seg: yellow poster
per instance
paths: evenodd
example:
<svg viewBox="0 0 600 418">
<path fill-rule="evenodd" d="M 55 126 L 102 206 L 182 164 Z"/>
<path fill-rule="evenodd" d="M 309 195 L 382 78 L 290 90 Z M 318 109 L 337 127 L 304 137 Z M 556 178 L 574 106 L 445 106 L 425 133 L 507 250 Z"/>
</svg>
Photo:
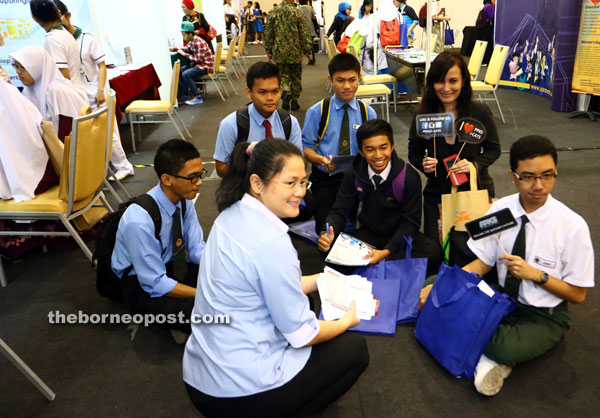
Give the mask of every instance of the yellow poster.
<svg viewBox="0 0 600 418">
<path fill-rule="evenodd" d="M 588 93 L 596 95 L 600 95 L 600 73 L 598 70 L 600 67 L 600 0 L 583 0 L 579 36 L 573 76 L 572 89 L 574 93 Z"/>
</svg>

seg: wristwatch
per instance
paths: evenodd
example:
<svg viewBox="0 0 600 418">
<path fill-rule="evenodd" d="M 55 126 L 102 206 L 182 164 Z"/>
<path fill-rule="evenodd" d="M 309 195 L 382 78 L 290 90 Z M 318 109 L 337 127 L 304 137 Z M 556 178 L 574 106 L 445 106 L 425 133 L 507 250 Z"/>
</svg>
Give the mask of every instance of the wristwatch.
<svg viewBox="0 0 600 418">
<path fill-rule="evenodd" d="M 549 274 L 544 271 L 541 271 L 541 280 L 537 283 L 540 287 L 541 286 L 548 282 L 549 278 Z"/>
</svg>

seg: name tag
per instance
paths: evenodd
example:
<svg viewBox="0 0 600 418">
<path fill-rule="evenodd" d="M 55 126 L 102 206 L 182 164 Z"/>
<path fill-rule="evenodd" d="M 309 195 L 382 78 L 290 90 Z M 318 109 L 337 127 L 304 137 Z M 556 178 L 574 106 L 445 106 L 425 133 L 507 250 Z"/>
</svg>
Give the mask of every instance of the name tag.
<svg viewBox="0 0 600 418">
<path fill-rule="evenodd" d="M 538 265 L 552 269 L 554 269 L 556 266 L 556 262 L 546 260 L 538 256 L 535 256 L 534 261 Z"/>
<path fill-rule="evenodd" d="M 353 129 L 359 129 L 361 125 L 355 124 L 353 124 Z"/>
</svg>

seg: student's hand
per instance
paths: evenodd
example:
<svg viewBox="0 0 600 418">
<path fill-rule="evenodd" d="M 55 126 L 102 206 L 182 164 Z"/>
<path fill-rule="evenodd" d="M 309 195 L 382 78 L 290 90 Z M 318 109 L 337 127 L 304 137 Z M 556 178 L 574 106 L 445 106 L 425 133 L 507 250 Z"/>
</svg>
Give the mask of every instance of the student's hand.
<svg viewBox="0 0 600 418">
<path fill-rule="evenodd" d="M 185 52 L 183 50 L 179 49 L 178 48 L 176 52 L 181 55 L 184 56 L 185 56 Z"/>
<path fill-rule="evenodd" d="M 324 37 L 323 35 L 324 39 L 327 39 L 325 40 L 329 39 L 328 35 L 324 35 Z"/>
<path fill-rule="evenodd" d="M 334 238 L 334 231 L 333 226 L 329 226 L 329 232 L 327 233 L 322 234 L 319 238 L 318 243 L 318 247 L 320 251 L 325 252 L 329 251 L 330 248 Z"/>
<path fill-rule="evenodd" d="M 321 163 L 322 167 L 324 167 L 327 172 L 330 172 L 335 170 L 336 168 L 336 164 L 332 162 L 332 158 L 331 156 L 327 157 L 325 156 L 321 156 Z"/>
<path fill-rule="evenodd" d="M 382 250 L 374 250 L 362 258 L 365 259 L 370 259 L 369 265 L 374 265 L 386 257 L 390 255 L 390 251 L 386 249 Z"/>
<path fill-rule="evenodd" d="M 497 259 L 500 261 L 504 260 L 508 271 L 515 277 L 519 279 L 526 280 L 538 281 L 539 278 L 541 278 L 541 271 L 531 266 L 524 261 L 521 257 L 515 255 L 505 254 Z"/>
<path fill-rule="evenodd" d="M 419 298 L 418 309 L 421 310 L 425 303 L 432 289 L 433 285 L 427 285 L 427 286 L 423 288 L 420 292 Z"/>
<path fill-rule="evenodd" d="M 356 306 L 355 301 L 352 301 L 350 307 L 349 311 L 339 320 L 344 321 L 347 326 L 346 329 L 347 329 L 351 328 L 360 324 L 360 319 L 356 317 Z"/>
<path fill-rule="evenodd" d="M 105 102 L 106 100 L 105 94 L 103 88 L 102 88 L 100 89 L 99 89 L 95 97 L 95 102 L 98 106 Z"/>
<path fill-rule="evenodd" d="M 470 171 L 470 165 L 468 160 L 464 159 L 457 162 L 449 169 L 449 173 L 469 173 Z"/>
<path fill-rule="evenodd" d="M 428 174 L 434 172 L 438 163 L 438 161 L 436 158 L 426 157 L 423 160 L 423 171 Z"/>
</svg>

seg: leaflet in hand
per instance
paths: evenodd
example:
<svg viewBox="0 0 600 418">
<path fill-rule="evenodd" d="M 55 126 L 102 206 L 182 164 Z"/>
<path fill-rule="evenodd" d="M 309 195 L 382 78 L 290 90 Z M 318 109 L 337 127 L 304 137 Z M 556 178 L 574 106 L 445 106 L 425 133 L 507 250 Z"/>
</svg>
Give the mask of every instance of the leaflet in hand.
<svg viewBox="0 0 600 418">
<path fill-rule="evenodd" d="M 340 265 L 351 266 L 357 266 L 368 265 L 370 259 L 365 259 L 363 258 L 376 249 L 372 246 L 345 233 L 341 233 L 336 240 L 325 261 L 328 262 Z"/>
<path fill-rule="evenodd" d="M 365 278 L 357 275 L 346 276 L 330 268 L 326 267 L 324 271 L 317 280 L 317 284 L 321 301 L 321 309 L 324 319 L 328 321 L 340 319 L 347 313 L 353 300 L 356 306 L 356 316 L 362 320 L 369 320 L 376 314 L 377 306 L 377 301 L 372 293 L 372 283 Z"/>
<path fill-rule="evenodd" d="M 331 158 L 331 162 L 335 164 L 336 166 L 335 170 L 329 172 L 330 176 L 340 173 L 344 172 L 351 169 L 354 156 L 350 155 L 348 156 L 335 156 Z"/>
</svg>

